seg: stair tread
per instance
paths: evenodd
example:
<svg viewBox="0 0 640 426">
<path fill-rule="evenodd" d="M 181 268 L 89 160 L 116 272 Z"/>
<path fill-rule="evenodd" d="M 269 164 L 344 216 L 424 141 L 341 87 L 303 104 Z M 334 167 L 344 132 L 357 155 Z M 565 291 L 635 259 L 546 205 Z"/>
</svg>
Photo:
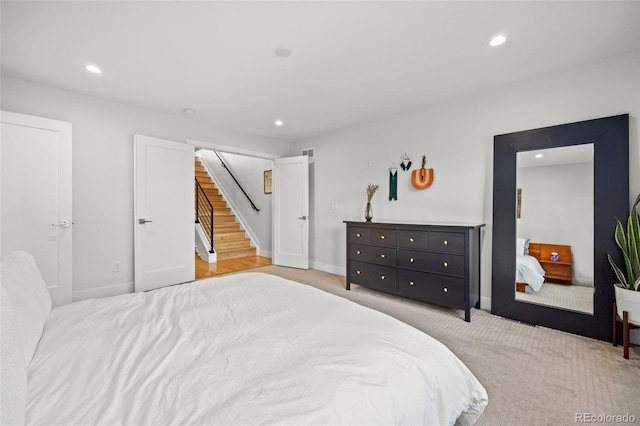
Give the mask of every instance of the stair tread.
<svg viewBox="0 0 640 426">
<path fill-rule="evenodd" d="M 215 227 L 214 231 L 223 233 L 226 232 L 236 232 L 241 230 L 240 224 L 237 222 L 223 222 L 225 223 L 220 223 L 218 224 L 214 223 L 214 227 Z"/>
<path fill-rule="evenodd" d="M 227 252 L 248 249 L 252 247 L 248 240 L 243 241 L 239 239 L 238 241 L 216 242 L 214 240 L 214 246 L 217 252 Z"/>
<path fill-rule="evenodd" d="M 226 240 L 232 240 L 238 238 L 246 238 L 246 234 L 244 230 L 237 230 L 229 231 L 219 230 L 214 237 L 215 239 Z"/>
<path fill-rule="evenodd" d="M 256 255 L 255 247 L 251 247 L 253 248 L 240 250 L 225 252 L 217 252 L 217 260 L 224 260 L 238 258 L 254 256 Z"/>
</svg>

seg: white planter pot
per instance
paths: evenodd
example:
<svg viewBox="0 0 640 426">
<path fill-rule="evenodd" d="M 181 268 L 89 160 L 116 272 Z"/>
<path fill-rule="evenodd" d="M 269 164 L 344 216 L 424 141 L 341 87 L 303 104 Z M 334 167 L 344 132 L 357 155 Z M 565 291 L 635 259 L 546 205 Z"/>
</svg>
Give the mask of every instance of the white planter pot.
<svg viewBox="0 0 640 426">
<path fill-rule="evenodd" d="M 635 324 L 640 324 L 640 291 L 634 291 L 623 288 L 621 284 L 617 284 L 613 287 L 615 288 L 615 293 L 617 312 L 621 319 L 623 316 L 623 310 L 628 312 L 628 321 Z"/>
</svg>

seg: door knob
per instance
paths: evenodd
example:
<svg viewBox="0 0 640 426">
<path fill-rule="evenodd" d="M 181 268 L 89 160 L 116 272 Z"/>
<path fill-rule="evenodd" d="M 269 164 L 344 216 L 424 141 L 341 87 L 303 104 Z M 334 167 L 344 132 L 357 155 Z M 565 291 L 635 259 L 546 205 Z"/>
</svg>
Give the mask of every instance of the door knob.
<svg viewBox="0 0 640 426">
<path fill-rule="evenodd" d="M 51 226 L 56 226 L 62 228 L 66 228 L 70 227 L 71 223 L 68 221 L 61 221 L 57 224 L 51 224 Z"/>
<path fill-rule="evenodd" d="M 306 216 L 302 216 L 300 217 L 296 218 L 298 219 L 306 220 L 309 218 Z"/>
<path fill-rule="evenodd" d="M 143 218 L 140 218 L 139 220 L 139 224 L 143 224 L 147 223 L 152 222 L 151 220 L 147 220 Z"/>
</svg>

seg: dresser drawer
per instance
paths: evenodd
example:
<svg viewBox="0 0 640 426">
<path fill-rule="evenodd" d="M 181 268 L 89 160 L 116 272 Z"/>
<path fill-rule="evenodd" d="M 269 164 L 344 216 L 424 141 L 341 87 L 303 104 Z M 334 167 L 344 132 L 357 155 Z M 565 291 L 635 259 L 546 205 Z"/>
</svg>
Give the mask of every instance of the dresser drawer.
<svg viewBox="0 0 640 426">
<path fill-rule="evenodd" d="M 455 253 L 465 253 L 465 237 L 463 233 L 445 232 L 431 232 L 429 240 L 429 249 L 437 251 Z"/>
<path fill-rule="evenodd" d="M 457 307 L 464 306 L 464 278 L 453 277 L 408 270 L 399 270 L 398 283 L 399 294 L 411 298 L 426 301 L 436 301 L 450 306 Z"/>
<path fill-rule="evenodd" d="M 402 230 L 398 230 L 397 236 L 398 244 L 398 248 L 419 249 L 428 249 L 428 232 L 426 231 Z"/>
<path fill-rule="evenodd" d="M 376 265 L 355 261 L 349 261 L 349 274 L 348 278 L 349 282 L 367 287 L 379 289 L 397 293 L 397 269 L 393 267 Z"/>
<path fill-rule="evenodd" d="M 368 244 L 370 241 L 370 236 L 371 232 L 370 228 L 360 227 L 348 227 L 348 231 L 347 240 L 350 243 L 361 243 Z"/>
<path fill-rule="evenodd" d="M 465 257 L 461 255 L 438 253 L 425 252 L 406 250 L 398 250 L 397 261 L 398 266 L 408 268 L 431 272 L 441 273 L 464 276 L 465 268 Z"/>
<path fill-rule="evenodd" d="M 354 244 L 349 244 L 349 259 L 379 264 L 389 266 L 396 266 L 396 249 L 389 247 L 381 247 L 368 245 Z"/>
<path fill-rule="evenodd" d="M 397 233 L 396 229 L 377 228 L 373 228 L 371 231 L 371 238 L 370 243 L 372 244 L 391 247 L 396 247 L 397 241 Z"/>
</svg>

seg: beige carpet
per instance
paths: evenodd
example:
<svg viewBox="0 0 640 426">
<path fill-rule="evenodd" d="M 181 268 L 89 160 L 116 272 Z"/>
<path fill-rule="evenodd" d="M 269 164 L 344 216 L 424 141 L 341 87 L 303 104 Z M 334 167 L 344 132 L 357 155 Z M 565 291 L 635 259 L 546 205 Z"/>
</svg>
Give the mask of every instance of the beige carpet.
<svg viewBox="0 0 640 426">
<path fill-rule="evenodd" d="M 417 302 L 354 286 L 350 292 L 344 289 L 344 277 L 315 270 L 301 270 L 271 266 L 253 270 L 277 275 L 316 287 L 388 314 L 421 330 L 438 339 L 452 350 L 470 369 L 485 387 L 489 395 L 489 404 L 476 425 L 575 425 L 577 412 L 596 416 L 629 414 L 635 416 L 635 424 L 640 424 L 640 347 L 631 347 L 629 360 L 624 360 L 621 347 L 614 348 L 611 344 L 540 327 L 536 327 L 501 318 L 482 310 L 472 310 L 471 323 L 463 321 L 463 311 Z"/>
<path fill-rule="evenodd" d="M 545 282 L 537 293 L 514 292 L 517 300 L 556 307 L 593 314 L 593 303 L 594 291 L 593 287 L 589 287 L 576 285 L 567 285 Z"/>
</svg>

